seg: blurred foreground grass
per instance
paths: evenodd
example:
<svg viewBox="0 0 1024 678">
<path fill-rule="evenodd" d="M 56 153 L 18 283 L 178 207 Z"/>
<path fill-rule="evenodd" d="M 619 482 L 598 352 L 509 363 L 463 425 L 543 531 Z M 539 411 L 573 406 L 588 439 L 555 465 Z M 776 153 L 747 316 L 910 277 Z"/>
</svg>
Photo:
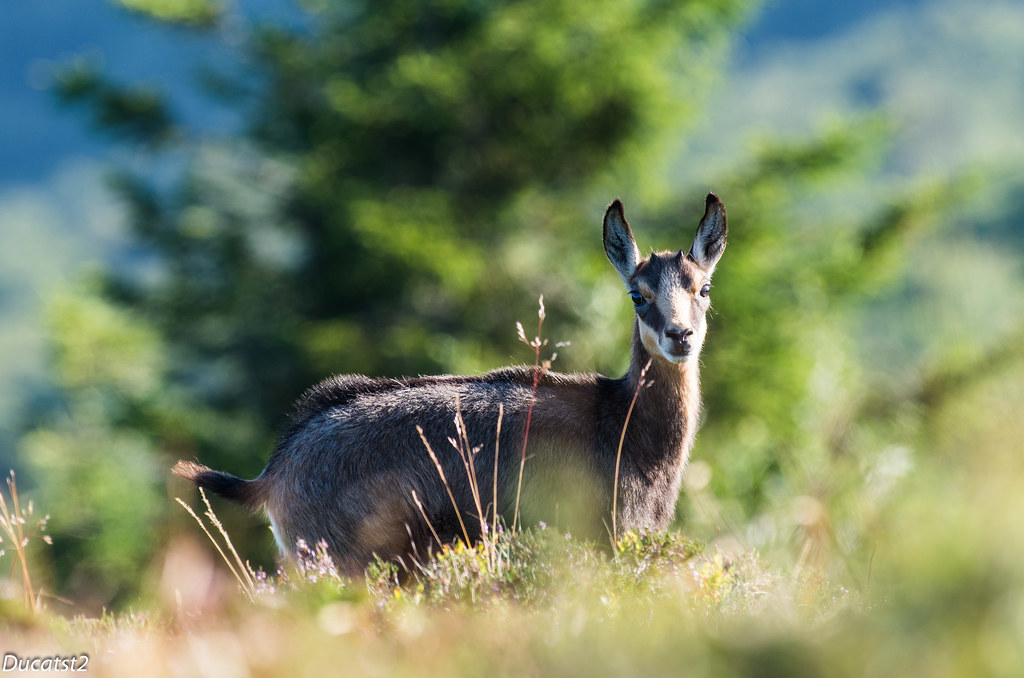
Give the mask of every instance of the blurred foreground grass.
<svg viewBox="0 0 1024 678">
<path fill-rule="evenodd" d="M 788 578 L 770 571 L 753 552 L 727 556 L 675 535 L 626 535 L 614 550 L 587 545 L 544 528 L 500 538 L 501 572 L 488 567 L 483 548 L 454 547 L 434 558 L 412 579 L 398 584 L 390 567 L 372 567 L 364 583 L 337 579 L 323 560 L 311 552 L 300 571 L 269 577 L 258 575 L 254 598 L 249 601 L 196 541 L 186 537 L 171 545 L 151 574 L 150 598 L 136 612 L 70 621 L 44 615 L 8 624 L 4 647 L 20 656 L 89 654 L 89 670 L 102 675 L 218 675 L 445 675 L 742 674 L 753 668 L 785 672 L 819 662 L 805 634 L 830 628 L 837 613 L 864 609 L 856 597 L 815 577 Z"/>
</svg>

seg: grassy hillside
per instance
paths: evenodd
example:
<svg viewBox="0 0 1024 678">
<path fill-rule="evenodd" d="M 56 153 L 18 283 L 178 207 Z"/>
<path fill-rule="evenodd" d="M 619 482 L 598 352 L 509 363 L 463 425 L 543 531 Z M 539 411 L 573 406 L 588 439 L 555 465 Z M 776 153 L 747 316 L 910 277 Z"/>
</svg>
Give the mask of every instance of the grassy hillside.
<svg viewBox="0 0 1024 678">
<path fill-rule="evenodd" d="M 844 546 L 851 536 L 830 526 L 828 508 L 803 502 L 803 528 L 790 535 L 791 556 L 768 559 L 730 539 L 706 545 L 677 534 L 626 535 L 616 544 L 587 544 L 545 528 L 533 528 L 515 535 L 498 530 L 490 541 L 468 549 L 460 544 L 413 567 L 413 575 L 399 579 L 393 566 L 374 566 L 361 581 L 339 579 L 315 546 L 308 548 L 297 569 L 267 574 L 238 562 L 207 504 L 193 507 L 209 535 L 195 525 L 166 544 L 144 573 L 144 594 L 124 612 L 68 619 L 53 613 L 62 603 L 43 594 L 35 611 L 24 604 L 20 585 L 6 588 L 0 646 L 20 658 L 87 659 L 90 673 L 107 676 L 483 675 L 894 676 L 1019 675 L 1024 663 L 1024 538 L 1017 519 L 1024 513 L 1024 440 L 1012 417 L 1024 401 L 1024 372 L 1012 367 L 963 390 L 940 407 L 930 429 L 930 446 L 917 455 L 889 453 L 887 464 L 866 470 L 860 480 L 893 497 L 882 516 L 862 505 L 859 526 L 873 543 L 867 563 L 851 562 Z M 34 537 L 28 541 L 29 560 L 49 547 Z M 17 583 L 19 552 L 5 540 Z M 22 528 L 36 526 L 31 515 Z"/>
<path fill-rule="evenodd" d="M 614 549 L 584 544 L 548 530 L 535 529 L 516 536 L 502 535 L 495 546 L 499 565 L 490 565 L 486 548 L 457 545 L 425 563 L 416 576 L 399 584 L 391 567 L 373 567 L 364 582 L 340 580 L 314 551 L 289 574 L 253 573 L 253 582 L 241 586 L 190 536 L 176 541 L 152 569 L 150 598 L 131 613 L 68 621 L 45 614 L 22 614 L 7 627 L 3 646 L 23 658 L 34 656 L 89 657 L 88 669 L 98 675 L 357 675 L 678 675 L 740 675 L 757 666 L 767 675 L 820 661 L 808 632 L 835 632 L 839 613 L 863 614 L 864 601 L 808 572 L 785 575 L 771 570 L 752 552 L 728 556 L 675 535 L 625 536 Z"/>
</svg>

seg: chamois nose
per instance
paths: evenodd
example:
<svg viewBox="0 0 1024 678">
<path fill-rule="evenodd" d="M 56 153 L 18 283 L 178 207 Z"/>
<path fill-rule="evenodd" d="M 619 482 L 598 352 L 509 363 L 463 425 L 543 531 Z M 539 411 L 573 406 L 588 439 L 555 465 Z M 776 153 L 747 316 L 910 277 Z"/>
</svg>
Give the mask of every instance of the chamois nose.
<svg viewBox="0 0 1024 678">
<path fill-rule="evenodd" d="M 679 343 L 686 341 L 694 333 L 692 329 L 686 328 L 671 327 L 665 330 L 665 337 L 672 341 Z"/>
</svg>

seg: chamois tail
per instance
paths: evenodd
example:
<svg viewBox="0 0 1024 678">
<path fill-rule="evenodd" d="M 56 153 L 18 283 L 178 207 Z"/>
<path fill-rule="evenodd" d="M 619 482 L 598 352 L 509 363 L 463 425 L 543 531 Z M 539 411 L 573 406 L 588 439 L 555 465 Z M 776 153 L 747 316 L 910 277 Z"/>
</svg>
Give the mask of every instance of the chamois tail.
<svg viewBox="0 0 1024 678">
<path fill-rule="evenodd" d="M 257 510 L 266 501 L 267 487 L 261 479 L 251 480 L 246 480 L 224 472 L 213 470 L 203 465 L 191 461 L 179 460 L 171 470 L 177 475 L 191 481 L 199 487 L 210 491 L 229 500 L 236 502 L 253 511 Z"/>
</svg>

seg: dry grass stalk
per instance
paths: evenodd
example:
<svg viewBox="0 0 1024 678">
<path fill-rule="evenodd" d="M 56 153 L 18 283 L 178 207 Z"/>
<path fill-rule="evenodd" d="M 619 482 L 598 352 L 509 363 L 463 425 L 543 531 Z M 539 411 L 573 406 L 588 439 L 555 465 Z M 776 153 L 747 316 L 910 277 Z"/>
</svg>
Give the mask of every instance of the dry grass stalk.
<svg viewBox="0 0 1024 678">
<path fill-rule="evenodd" d="M 438 545 L 443 543 L 428 517 L 422 504 L 417 495 L 416 491 L 412 490 L 411 494 L 415 504 L 419 510 Z"/>
<path fill-rule="evenodd" d="M 497 511 L 498 497 L 498 482 L 499 452 L 501 429 L 503 418 L 503 403 L 499 403 L 499 409 L 496 430 L 494 462 L 493 475 L 492 504 L 492 516 L 491 537 L 493 547 L 496 547 L 498 530 L 498 515 Z"/>
<path fill-rule="evenodd" d="M 457 440 L 452 442 L 459 454 L 464 466 L 480 524 L 481 536 L 486 536 L 487 528 L 486 516 L 482 506 L 478 481 L 475 470 L 474 458 L 479 449 L 474 450 L 470 445 L 464 420 L 461 413 L 460 398 L 456 395 L 456 410 L 455 423 L 457 434 Z"/>
<path fill-rule="evenodd" d="M 176 497 L 175 499 L 195 520 L 215 547 L 223 560 L 227 565 L 238 582 L 240 587 L 251 601 L 254 597 L 256 583 L 247 565 L 241 560 L 221 522 L 217 518 L 208 500 L 204 490 L 200 488 L 199 491 L 207 510 L 204 515 L 218 530 L 231 554 L 230 559 L 201 518 L 197 515 L 191 507 L 181 499 Z"/>
<path fill-rule="evenodd" d="M 27 559 L 26 548 L 32 536 L 39 536 L 45 543 L 52 543 L 50 536 L 39 534 L 44 530 L 49 517 L 48 515 L 36 522 L 34 534 L 26 534 L 25 526 L 33 512 L 33 505 L 31 500 L 26 510 L 21 509 L 17 488 L 15 474 L 12 469 L 7 480 L 7 484 L 13 510 L 11 511 L 2 493 L 0 493 L 0 528 L 6 536 L 16 554 L 16 561 L 12 564 L 10 576 L 13 577 L 14 567 L 20 564 L 24 600 L 27 610 L 37 610 L 41 609 L 42 592 L 35 592 L 31 579 Z M 5 550 L 0 550 L 0 557 L 4 554 Z M 0 537 L 0 543 L 4 538 Z"/>
<path fill-rule="evenodd" d="M 619 484 L 619 475 L 622 449 L 627 428 L 640 390 L 645 385 L 645 376 L 652 363 L 652 359 L 649 359 L 640 373 L 639 379 L 628 409 L 626 415 L 620 436 L 616 456 L 613 485 L 612 526 L 613 547 L 618 540 L 617 527 L 617 499 Z"/>
<path fill-rule="evenodd" d="M 468 532 L 462 519 L 461 512 L 448 483 L 442 467 L 437 457 L 425 436 L 421 427 L 417 424 L 416 428 L 422 441 L 425 446 L 432 461 L 445 487 L 454 509 L 464 535 L 466 546 L 471 543 Z"/>
<path fill-rule="evenodd" d="M 550 362 L 546 361 L 542 364 L 540 358 L 540 350 L 548 341 L 540 339 L 543 322 L 546 316 L 542 294 L 539 298 L 538 321 L 538 327 L 537 334 L 532 341 L 528 341 L 521 323 L 517 323 L 518 336 L 520 340 L 533 348 L 535 352 L 535 363 L 533 373 L 533 380 L 530 403 L 528 409 L 520 462 L 512 527 L 513 532 L 517 531 L 519 514 L 522 483 L 524 472 L 527 446 L 537 388 L 543 371 Z"/>
</svg>

